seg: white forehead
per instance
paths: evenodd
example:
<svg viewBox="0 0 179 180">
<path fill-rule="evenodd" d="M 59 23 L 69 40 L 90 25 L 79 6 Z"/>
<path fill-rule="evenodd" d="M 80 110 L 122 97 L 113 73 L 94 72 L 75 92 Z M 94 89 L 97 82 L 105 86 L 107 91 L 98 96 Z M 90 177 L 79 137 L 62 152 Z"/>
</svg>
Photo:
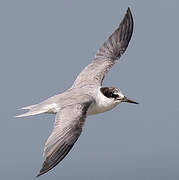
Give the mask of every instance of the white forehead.
<svg viewBox="0 0 179 180">
<path fill-rule="evenodd" d="M 116 88 L 115 92 L 114 93 L 114 94 L 118 94 L 120 97 L 124 97 L 124 96 L 122 92 L 119 88 Z"/>
</svg>

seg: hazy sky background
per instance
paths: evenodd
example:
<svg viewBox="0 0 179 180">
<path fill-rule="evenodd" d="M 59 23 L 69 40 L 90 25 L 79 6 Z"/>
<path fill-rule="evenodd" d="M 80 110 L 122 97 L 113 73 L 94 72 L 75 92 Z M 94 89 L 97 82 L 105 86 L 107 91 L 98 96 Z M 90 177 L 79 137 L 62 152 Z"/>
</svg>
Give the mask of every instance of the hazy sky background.
<svg viewBox="0 0 179 180">
<path fill-rule="evenodd" d="M 17 111 L 20 107 L 37 103 L 70 87 L 78 74 L 93 58 L 98 48 L 118 26 L 126 11 L 128 6 L 130 7 L 134 18 L 134 32 L 128 48 L 126 52 L 105 79 L 104 86 L 118 86 L 126 96 L 139 102 L 139 106 L 125 103 L 117 106 L 114 110 L 94 116 L 88 117 L 82 134 L 72 150 L 67 156 L 55 169 L 38 178 L 45 180 L 67 180 L 71 179 L 78 180 L 107 180 L 111 179 L 132 180 L 179 180 L 179 80 L 179 60 L 178 56 L 179 50 L 178 44 L 179 40 L 179 0 L 169 0 L 146 1 L 138 0 L 124 0 L 98 1 L 94 0 L 86 1 L 79 0 L 63 1 L 32 0 L 28 1 L 0 0 L 0 80 L 1 84 L 0 91 L 0 112 L 1 116 L 0 127 L 0 179 L 7 180 L 15 179 L 20 180 L 32 180 L 39 171 L 44 160 L 42 156 L 44 145 L 52 129 L 55 116 L 45 114 L 29 117 L 15 119 L 11 117 L 25 111 Z"/>
</svg>

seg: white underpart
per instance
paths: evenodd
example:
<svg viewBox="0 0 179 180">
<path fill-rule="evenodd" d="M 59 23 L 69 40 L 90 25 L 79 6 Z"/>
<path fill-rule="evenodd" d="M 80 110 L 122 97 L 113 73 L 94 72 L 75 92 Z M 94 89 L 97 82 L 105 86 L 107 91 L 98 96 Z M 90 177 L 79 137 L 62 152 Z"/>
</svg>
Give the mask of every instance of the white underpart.
<svg viewBox="0 0 179 180">
<path fill-rule="evenodd" d="M 114 98 L 108 98 L 101 93 L 100 89 L 99 88 L 98 93 L 96 97 L 96 103 L 92 104 L 90 107 L 89 106 L 88 113 L 86 114 L 91 115 L 104 112 L 108 111 L 112 109 L 118 105 L 121 101 L 113 99 Z"/>
</svg>

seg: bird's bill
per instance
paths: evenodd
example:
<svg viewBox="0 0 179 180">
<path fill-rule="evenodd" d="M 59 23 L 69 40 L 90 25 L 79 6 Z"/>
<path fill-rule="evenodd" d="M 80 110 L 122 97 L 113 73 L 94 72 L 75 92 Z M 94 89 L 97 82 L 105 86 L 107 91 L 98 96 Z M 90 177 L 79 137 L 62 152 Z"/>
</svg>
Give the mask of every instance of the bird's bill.
<svg viewBox="0 0 179 180">
<path fill-rule="evenodd" d="M 132 103 L 135 104 L 139 104 L 139 103 L 129 99 L 128 98 L 124 96 L 124 99 L 123 97 L 122 102 Z"/>
</svg>

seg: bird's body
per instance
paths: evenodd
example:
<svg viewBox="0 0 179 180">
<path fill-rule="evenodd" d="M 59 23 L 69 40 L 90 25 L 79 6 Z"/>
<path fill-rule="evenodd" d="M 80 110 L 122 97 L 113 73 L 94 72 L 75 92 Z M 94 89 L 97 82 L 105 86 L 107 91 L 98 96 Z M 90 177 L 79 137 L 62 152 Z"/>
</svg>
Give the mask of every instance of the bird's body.
<svg viewBox="0 0 179 180">
<path fill-rule="evenodd" d="M 86 86 L 85 87 L 78 89 L 73 89 L 73 88 L 68 90 L 63 93 L 59 94 L 49 98 L 46 100 L 36 105 L 32 105 L 31 112 L 30 111 L 24 114 L 17 116 L 18 117 L 22 117 L 39 114 L 38 111 L 42 110 L 44 113 L 55 114 L 62 108 L 65 103 L 65 105 L 70 105 L 75 102 L 76 103 L 78 102 L 79 98 L 78 96 L 85 95 L 91 97 L 93 97 L 93 102 L 89 107 L 88 112 L 87 110 L 87 115 L 91 115 L 100 113 L 108 111 L 112 109 L 120 103 L 120 101 L 115 101 L 115 100 L 111 98 L 106 98 L 108 97 L 104 96 L 100 90 L 103 87 L 97 87 L 89 86 L 91 87 Z M 26 109 L 31 107 L 27 106 L 22 109 Z"/>
<path fill-rule="evenodd" d="M 93 61 L 79 74 L 72 87 L 64 92 L 55 96 L 51 97 L 44 101 L 38 104 L 29 106 L 22 108 L 23 109 L 30 110 L 26 113 L 16 117 L 21 117 L 39 114 L 44 113 L 56 114 L 56 117 L 53 131 L 52 132 L 45 145 L 44 154 L 45 158 L 42 168 L 37 176 L 39 176 L 45 173 L 57 165 L 67 154 L 73 146 L 77 140 L 81 133 L 84 122 L 87 115 L 91 115 L 108 111 L 112 109 L 120 103 L 122 102 L 137 103 L 133 101 L 126 98 L 122 93 L 119 88 L 111 87 L 102 87 L 102 82 L 105 76 L 105 75 L 125 51 L 131 38 L 133 30 L 133 20 L 132 15 L 129 8 L 128 8 L 127 12 L 120 25 L 116 30 L 103 45 L 98 51 Z"/>
</svg>

